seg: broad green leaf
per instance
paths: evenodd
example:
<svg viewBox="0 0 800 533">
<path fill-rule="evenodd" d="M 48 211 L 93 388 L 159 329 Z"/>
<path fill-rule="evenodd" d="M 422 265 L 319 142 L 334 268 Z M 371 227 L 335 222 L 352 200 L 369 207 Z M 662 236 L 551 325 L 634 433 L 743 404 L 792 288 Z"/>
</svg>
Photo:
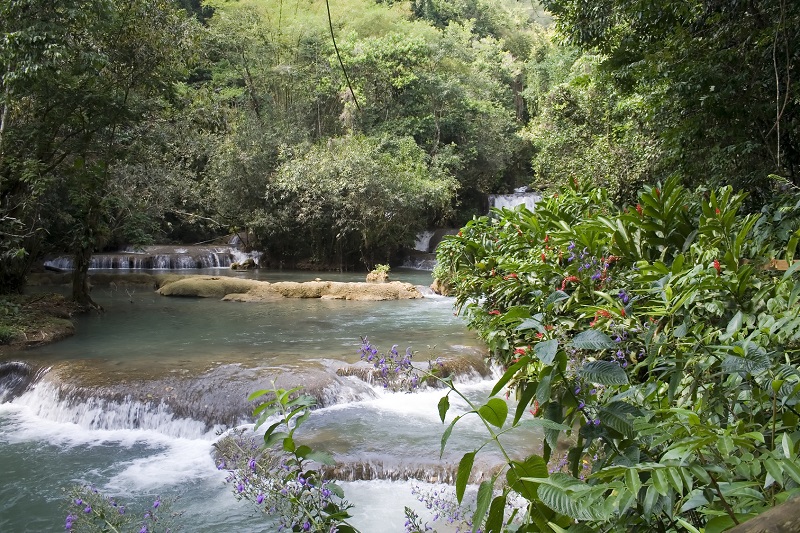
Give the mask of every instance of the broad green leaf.
<svg viewBox="0 0 800 533">
<path fill-rule="evenodd" d="M 656 486 L 649 485 L 647 489 L 643 503 L 643 510 L 645 516 L 651 516 L 659 497 L 659 494 L 655 487 Z"/>
<path fill-rule="evenodd" d="M 638 471 L 634 468 L 628 468 L 625 472 L 625 483 L 627 487 L 634 496 L 638 495 L 639 491 L 641 487 L 641 483 Z"/>
<path fill-rule="evenodd" d="M 469 480 L 476 452 L 469 452 L 464 455 L 460 461 L 457 472 L 455 488 L 456 488 L 456 496 L 459 504 L 462 502 L 465 490 Z"/>
<path fill-rule="evenodd" d="M 512 461 L 506 475 L 508 486 L 525 498 L 532 502 L 535 497 L 538 485 L 538 483 L 526 480 L 526 478 L 546 478 L 548 474 L 547 464 L 543 458 L 535 455 L 531 455 L 524 462 Z"/>
<path fill-rule="evenodd" d="M 558 352 L 559 343 L 557 339 L 551 339 L 549 340 L 537 343 L 534 347 L 534 353 L 539 359 L 543 363 L 550 366 L 553 362 Z"/>
<path fill-rule="evenodd" d="M 680 469 L 679 467 L 667 467 L 666 472 L 667 478 L 670 484 L 679 495 L 683 493 L 683 480 Z"/>
<path fill-rule="evenodd" d="M 279 442 L 281 442 L 290 435 L 285 432 L 277 432 L 273 433 L 267 437 L 265 435 L 264 443 L 264 447 L 268 448 Z"/>
<path fill-rule="evenodd" d="M 283 439 L 283 450 L 290 453 L 294 452 L 296 449 L 296 445 L 292 437 L 288 436 Z"/>
<path fill-rule="evenodd" d="M 327 466 L 335 466 L 336 462 L 331 454 L 323 451 L 312 451 L 306 455 L 305 458 Z"/>
<path fill-rule="evenodd" d="M 784 484 L 784 479 L 783 470 L 778 462 L 771 456 L 767 456 L 763 462 L 765 468 L 772 479 L 772 481 L 777 481 L 782 487 Z M 773 483 L 765 482 L 764 488 L 766 488 Z"/>
<path fill-rule="evenodd" d="M 548 373 L 542 377 L 536 389 L 536 398 L 540 405 L 542 405 L 549 401 L 551 396 L 551 390 L 552 374 Z"/>
<path fill-rule="evenodd" d="M 791 458 L 789 459 L 783 459 L 781 463 L 784 472 L 786 472 L 792 479 L 796 483 L 800 486 L 800 466 L 797 465 L 796 458 Z"/>
<path fill-rule="evenodd" d="M 634 418 L 641 416 L 641 411 L 634 406 L 622 401 L 614 401 L 599 409 L 599 417 L 602 424 L 611 428 L 629 438 L 633 438 L 635 434 L 633 423 Z"/>
<path fill-rule="evenodd" d="M 651 476 L 654 486 L 660 495 L 666 496 L 669 490 L 667 478 L 665 468 L 658 468 L 651 471 Z"/>
<path fill-rule="evenodd" d="M 483 522 L 483 518 L 489 508 L 490 504 L 492 500 L 493 480 L 487 480 L 482 482 L 479 486 L 477 497 L 476 508 L 473 515 L 473 522 L 472 533 L 476 533 Z"/>
<path fill-rule="evenodd" d="M 569 298 L 569 296 L 565 291 L 558 290 L 551 293 L 543 303 L 544 307 L 547 307 L 552 304 Z"/>
<path fill-rule="evenodd" d="M 592 329 L 588 329 L 577 334 L 570 343 L 573 348 L 589 350 L 599 350 L 615 348 L 616 344 L 608 335 L 601 331 Z"/>
<path fill-rule="evenodd" d="M 504 400 L 497 398 L 491 398 L 485 405 L 481 406 L 478 410 L 479 415 L 487 422 L 499 428 L 504 424 L 508 414 L 508 405 Z"/>
<path fill-rule="evenodd" d="M 450 406 L 449 401 L 449 395 L 444 395 L 446 396 L 442 397 L 438 403 L 438 410 L 441 421 L 444 423 L 446 416 L 447 411 L 448 411 Z"/>
<path fill-rule="evenodd" d="M 610 361 L 591 361 L 584 364 L 580 371 L 582 377 L 592 383 L 607 385 L 623 385 L 628 384 L 628 377 L 625 371 L 618 363 Z"/>
<path fill-rule="evenodd" d="M 501 495 L 494 498 L 491 503 L 487 519 L 485 524 L 487 533 L 501 533 L 503 529 L 504 516 L 506 501 L 506 495 Z"/>
<path fill-rule="evenodd" d="M 526 366 L 530 362 L 531 358 L 528 354 L 522 357 L 505 371 L 503 375 L 494 386 L 489 396 L 494 396 L 516 375 L 519 370 Z M 440 414 L 441 412 L 441 400 L 440 402 Z M 443 417 L 441 421 L 445 421 Z"/>
</svg>

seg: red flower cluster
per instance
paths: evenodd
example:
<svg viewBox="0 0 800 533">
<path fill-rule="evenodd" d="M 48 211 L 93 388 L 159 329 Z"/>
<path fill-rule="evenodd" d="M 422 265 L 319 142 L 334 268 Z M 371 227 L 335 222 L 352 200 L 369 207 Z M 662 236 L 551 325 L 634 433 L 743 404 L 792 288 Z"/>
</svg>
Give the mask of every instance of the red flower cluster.
<svg viewBox="0 0 800 533">
<path fill-rule="evenodd" d="M 716 269 L 718 276 L 721 275 L 721 265 L 719 261 L 720 260 L 715 259 L 713 262 L 713 267 Z"/>
<path fill-rule="evenodd" d="M 578 277 L 576 276 L 566 276 L 562 282 L 561 289 L 562 291 L 565 290 L 566 286 L 568 282 L 578 282 L 580 281 Z"/>
<path fill-rule="evenodd" d="M 488 312 L 489 315 L 493 315 L 496 316 L 501 314 L 502 313 L 498 310 L 492 310 Z"/>
</svg>

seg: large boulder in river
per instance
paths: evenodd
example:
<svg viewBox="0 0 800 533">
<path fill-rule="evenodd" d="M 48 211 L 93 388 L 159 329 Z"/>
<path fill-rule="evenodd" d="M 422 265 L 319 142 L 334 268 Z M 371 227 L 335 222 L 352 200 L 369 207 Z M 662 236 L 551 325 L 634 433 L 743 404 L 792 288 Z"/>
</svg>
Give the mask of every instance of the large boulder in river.
<svg viewBox="0 0 800 533">
<path fill-rule="evenodd" d="M 277 282 L 273 283 L 220 276 L 189 276 L 162 285 L 158 293 L 165 296 L 180 296 L 211 297 L 234 301 L 266 301 L 284 298 L 314 298 L 375 301 L 405 299 L 414 299 L 423 297 L 414 285 L 397 281 L 379 284 L 360 282 L 349 283 L 326 281 L 294 282 Z"/>
</svg>

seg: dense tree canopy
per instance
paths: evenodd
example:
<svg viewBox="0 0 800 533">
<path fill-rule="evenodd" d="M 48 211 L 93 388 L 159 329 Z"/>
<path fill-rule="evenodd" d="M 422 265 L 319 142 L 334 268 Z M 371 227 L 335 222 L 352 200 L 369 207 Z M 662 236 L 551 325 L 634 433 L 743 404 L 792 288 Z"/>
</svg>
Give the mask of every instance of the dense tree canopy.
<svg viewBox="0 0 800 533">
<path fill-rule="evenodd" d="M 731 183 L 751 192 L 749 208 L 758 208 L 776 189 L 771 174 L 798 181 L 798 98 L 791 74 L 797 69 L 800 11 L 791 2 L 655 2 L 548 0 L 543 5 L 484 0 L 379 2 L 344 0 L 328 7 L 324 1 L 286 3 L 267 0 L 153 0 L 51 3 L 27 0 L 0 3 L 3 24 L 0 42 L 0 216 L 1 290 L 18 290 L 31 263 L 49 251 L 71 252 L 82 266 L 94 251 L 158 239 L 195 242 L 238 231 L 251 246 L 269 251 L 268 262 L 285 265 L 310 260 L 313 264 L 350 268 L 395 254 L 409 238 L 395 227 L 368 239 L 349 229 L 360 225 L 359 209 L 344 209 L 323 193 L 346 167 L 356 184 L 367 177 L 397 188 L 403 210 L 413 208 L 421 225 L 460 224 L 486 211 L 486 196 L 526 185 L 548 190 L 577 179 L 605 186 L 616 202 L 630 201 L 640 186 L 676 174 L 687 185 Z M 315 216 L 290 221 L 286 216 L 300 198 L 324 197 Z M 309 236 L 304 244 L 284 243 L 288 231 Z M 396 178 L 411 173 L 437 194 L 420 193 L 420 182 Z M 419 205 L 405 203 L 417 193 Z"/>
<path fill-rule="evenodd" d="M 792 76 L 800 64 L 800 5 L 785 0 L 769 1 L 711 0 L 689 2 L 608 0 L 588 3 L 580 0 L 546 0 L 542 3 L 555 15 L 559 32 L 567 42 L 602 55 L 604 68 L 614 78 L 615 86 L 627 94 L 641 95 L 645 106 L 644 118 L 664 149 L 658 165 L 661 173 L 681 172 L 691 183 L 732 183 L 760 194 L 770 173 L 786 176 L 797 184 L 800 161 L 800 99 Z"/>
</svg>

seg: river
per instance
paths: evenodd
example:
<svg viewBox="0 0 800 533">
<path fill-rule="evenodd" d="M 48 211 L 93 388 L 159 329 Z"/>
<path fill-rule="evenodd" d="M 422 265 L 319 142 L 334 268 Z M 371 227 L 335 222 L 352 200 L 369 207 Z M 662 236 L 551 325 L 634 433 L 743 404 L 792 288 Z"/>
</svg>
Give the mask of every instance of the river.
<svg viewBox="0 0 800 533">
<path fill-rule="evenodd" d="M 146 505 L 156 497 L 173 500 L 184 532 L 273 531 L 269 518 L 247 503 L 237 501 L 212 460 L 212 445 L 225 430 L 251 422 L 247 394 L 275 383 L 285 388 L 302 384 L 320 404 L 296 438 L 336 457 L 348 499 L 355 503 L 353 523 L 365 533 L 403 531 L 405 505 L 427 512 L 410 490 L 415 483 L 430 487 L 450 477 L 462 453 L 482 444 L 488 436 L 474 415 L 458 424 L 442 460 L 438 457 L 443 426 L 436 409 L 442 390 L 425 390 L 412 394 L 389 391 L 336 371 L 358 363 L 361 335 L 385 351 L 395 344 L 416 350 L 418 365 L 441 356 L 456 371 L 460 389 L 476 401 L 484 401 L 494 381 L 483 365 L 484 347 L 453 312 L 453 299 L 432 295 L 420 300 L 369 302 L 289 299 L 276 302 L 242 303 L 163 297 L 142 288 L 132 291 L 98 287 L 92 295 L 106 312 L 77 318 L 77 335 L 60 343 L 3 357 L 0 380 L 0 532 L 64 531 L 64 490 L 75 483 L 88 483 L 130 505 Z M 311 279 L 316 274 L 259 272 L 245 274 L 272 281 Z M 391 277 L 424 286 L 430 282 L 430 272 L 398 271 Z M 476 464 L 476 470 L 489 469 L 503 461 L 490 450 Z M 510 446 L 530 446 L 530 435 L 508 437 Z M 324 275 L 336 281 L 358 281 L 362 275 Z M 448 420 L 468 407 L 455 401 Z"/>
</svg>

